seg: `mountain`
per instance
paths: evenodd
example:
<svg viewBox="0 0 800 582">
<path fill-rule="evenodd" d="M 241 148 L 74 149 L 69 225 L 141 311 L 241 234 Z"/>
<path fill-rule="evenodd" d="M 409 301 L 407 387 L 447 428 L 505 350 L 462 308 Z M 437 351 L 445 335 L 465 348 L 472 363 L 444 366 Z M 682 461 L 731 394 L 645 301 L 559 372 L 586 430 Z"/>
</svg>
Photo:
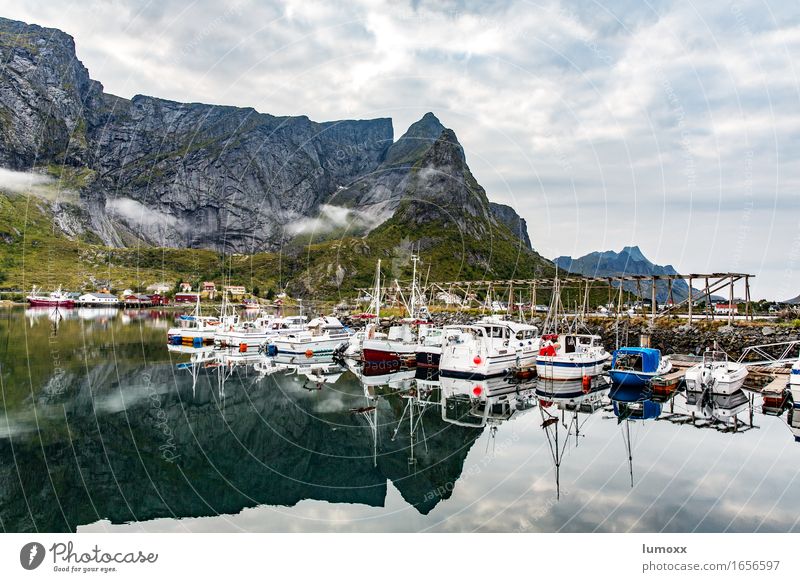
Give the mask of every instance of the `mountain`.
<svg viewBox="0 0 800 582">
<path fill-rule="evenodd" d="M 135 239 L 162 246 L 211 248 L 241 252 L 277 249 L 287 238 L 282 226 L 301 217 L 316 215 L 322 204 L 346 201 L 355 182 L 360 189 L 371 183 L 375 189 L 360 196 L 349 206 L 370 208 L 375 200 L 399 202 L 404 190 L 402 182 L 410 168 L 445 129 L 431 112 L 416 123 L 394 144 L 391 119 L 314 123 L 306 117 L 275 117 L 247 109 L 199 104 L 186 104 L 138 95 L 128 100 L 105 94 L 76 57 L 73 39 L 61 31 L 0 19 L 2 58 L 8 65 L 1 71 L 0 118 L 3 123 L 0 145 L 0 163 L 14 169 L 27 169 L 55 164 L 87 170 L 79 187 L 84 208 L 89 209 L 87 227 L 97 233 L 106 245 L 121 246 Z"/>
<path fill-rule="evenodd" d="M 431 113 L 426 114 L 395 142 L 391 119 L 315 122 L 306 117 L 278 117 L 247 108 L 176 102 L 138 94 L 129 100 L 106 93 L 77 58 L 74 39 L 62 31 L 0 18 L 0 166 L 53 178 L 57 193 L 39 205 L 42 217 L 52 215 L 56 235 L 106 248 L 151 247 L 207 249 L 220 253 L 253 254 L 287 249 L 287 245 L 354 237 L 374 250 L 372 234 L 378 227 L 400 229 L 392 244 L 415 238 L 414 227 L 435 224 L 445 235 L 427 238 L 430 245 L 464 239 L 463 249 L 477 252 L 481 272 L 523 273 L 550 265 L 532 250 L 526 224 L 511 207 L 491 203 L 472 175 L 458 139 Z M 17 218 L 0 219 L 0 235 L 13 241 L 19 238 Z M 481 249 L 476 240 L 490 235 L 492 243 Z M 496 264 L 499 256 L 512 263 Z"/>
<path fill-rule="evenodd" d="M 661 266 L 653 263 L 647 259 L 638 246 L 626 246 L 619 252 L 610 251 L 598 252 L 593 252 L 576 259 L 566 256 L 557 257 L 554 262 L 560 269 L 585 276 L 600 277 L 634 275 L 674 275 L 678 274 L 672 265 Z M 678 302 L 688 298 L 688 284 L 682 280 L 675 280 L 672 285 L 672 296 L 674 301 Z M 640 286 L 633 282 L 626 282 L 622 287 L 627 291 L 637 294 L 641 288 L 641 296 L 647 299 L 651 298 L 651 285 L 643 281 Z M 666 302 L 669 297 L 669 285 L 667 281 L 658 281 L 656 285 L 656 298 L 658 302 Z M 693 295 L 699 295 L 699 291 L 695 290 Z"/>
</svg>

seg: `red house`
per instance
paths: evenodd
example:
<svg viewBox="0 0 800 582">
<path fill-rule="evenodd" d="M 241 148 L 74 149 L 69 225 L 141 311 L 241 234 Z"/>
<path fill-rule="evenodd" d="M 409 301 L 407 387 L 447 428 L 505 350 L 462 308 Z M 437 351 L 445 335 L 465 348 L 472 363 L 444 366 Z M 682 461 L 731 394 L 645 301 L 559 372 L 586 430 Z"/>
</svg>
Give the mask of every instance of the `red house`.
<svg viewBox="0 0 800 582">
<path fill-rule="evenodd" d="M 181 292 L 175 294 L 174 300 L 176 304 L 181 303 L 196 303 L 199 298 L 199 293 L 191 292 Z"/>
<path fill-rule="evenodd" d="M 159 294 L 154 294 L 149 296 L 152 304 L 153 305 L 158 305 L 163 306 L 169 304 L 169 300 L 166 296 Z"/>
</svg>

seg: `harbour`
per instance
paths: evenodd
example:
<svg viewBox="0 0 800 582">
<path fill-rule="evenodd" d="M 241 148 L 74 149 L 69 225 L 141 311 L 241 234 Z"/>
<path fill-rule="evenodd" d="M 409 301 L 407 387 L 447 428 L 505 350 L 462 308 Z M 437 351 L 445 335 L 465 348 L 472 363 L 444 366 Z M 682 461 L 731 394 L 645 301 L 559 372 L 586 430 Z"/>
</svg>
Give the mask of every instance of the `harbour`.
<svg viewBox="0 0 800 582">
<path fill-rule="evenodd" d="M 797 518 L 785 509 L 800 454 L 800 423 L 791 386 L 800 339 L 755 343 L 764 331 L 755 323 L 695 321 L 693 327 L 669 317 L 621 316 L 570 311 L 553 299 L 543 312 L 451 310 L 428 304 L 431 290 L 412 280 L 405 295 L 405 314 L 390 309 L 377 267 L 372 301 L 361 310 L 300 315 L 297 307 L 244 309 L 224 295 L 216 306 L 197 302 L 178 308 L 47 307 L 5 308 L 2 376 L 5 411 L 0 446 L 17 464 L 6 466 L 2 524 L 13 531 L 395 531 L 799 531 Z M 740 384 L 727 386 L 713 375 L 723 357 L 708 355 L 732 336 L 749 346 L 740 355 L 751 363 Z M 573 361 L 576 352 L 590 355 L 572 376 L 553 375 L 541 361 Z M 637 382 L 614 377 L 614 370 L 640 370 Z M 697 351 L 680 353 L 669 347 L 695 341 Z M 792 338 L 793 330 L 777 328 L 764 337 Z M 686 389 L 691 370 L 699 370 L 697 389 Z M 25 504 L 33 485 L 41 501 Z M 642 360 L 621 362 L 625 349 Z M 73 454 L 58 454 L 66 437 Z M 716 489 L 707 490 L 712 466 Z"/>
</svg>

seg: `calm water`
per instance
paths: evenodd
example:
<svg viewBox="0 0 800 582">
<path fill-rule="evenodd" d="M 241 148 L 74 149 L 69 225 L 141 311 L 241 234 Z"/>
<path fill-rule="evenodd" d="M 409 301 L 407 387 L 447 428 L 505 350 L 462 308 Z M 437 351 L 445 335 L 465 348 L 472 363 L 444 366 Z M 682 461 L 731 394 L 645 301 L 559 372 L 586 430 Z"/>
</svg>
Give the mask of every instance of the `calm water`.
<svg viewBox="0 0 800 582">
<path fill-rule="evenodd" d="M 409 373 L 362 382 L 352 371 L 318 363 L 247 362 L 235 354 L 220 360 L 205 353 L 168 352 L 165 335 L 174 313 L 73 310 L 60 320 L 48 312 L 17 309 L 0 312 L 0 357 L 3 399 L 0 417 L 0 527 L 6 531 L 139 530 L 167 531 L 797 531 L 800 458 L 788 411 L 765 415 L 760 398 L 745 392 L 731 399 L 695 402 L 682 394 L 644 409 L 660 418 L 643 420 L 642 407 L 611 406 L 607 387 L 584 396 L 579 387 L 501 383 L 484 384 L 416 379 Z M 737 430 L 721 422 L 731 411 L 738 412 Z M 488 391 L 508 393 L 485 401 Z"/>
</svg>

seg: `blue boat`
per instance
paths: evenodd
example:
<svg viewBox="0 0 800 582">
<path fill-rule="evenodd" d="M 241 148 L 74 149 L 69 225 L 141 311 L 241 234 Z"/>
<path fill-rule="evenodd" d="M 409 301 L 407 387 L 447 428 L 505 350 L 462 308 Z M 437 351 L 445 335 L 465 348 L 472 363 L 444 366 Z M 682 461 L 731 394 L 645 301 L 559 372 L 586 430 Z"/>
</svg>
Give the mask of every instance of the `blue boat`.
<svg viewBox="0 0 800 582">
<path fill-rule="evenodd" d="M 625 385 L 633 387 L 642 386 L 649 383 L 656 377 L 667 373 L 673 368 L 669 359 L 661 357 L 660 350 L 652 348 L 632 347 L 624 347 L 613 351 L 612 367 L 609 373 L 614 384 Z"/>
<path fill-rule="evenodd" d="M 652 400 L 652 389 L 648 384 L 644 383 L 634 386 L 632 382 L 625 381 L 614 385 L 609 394 L 612 403 L 615 416 L 620 420 L 648 420 L 656 418 L 661 414 L 662 404 Z"/>
</svg>

